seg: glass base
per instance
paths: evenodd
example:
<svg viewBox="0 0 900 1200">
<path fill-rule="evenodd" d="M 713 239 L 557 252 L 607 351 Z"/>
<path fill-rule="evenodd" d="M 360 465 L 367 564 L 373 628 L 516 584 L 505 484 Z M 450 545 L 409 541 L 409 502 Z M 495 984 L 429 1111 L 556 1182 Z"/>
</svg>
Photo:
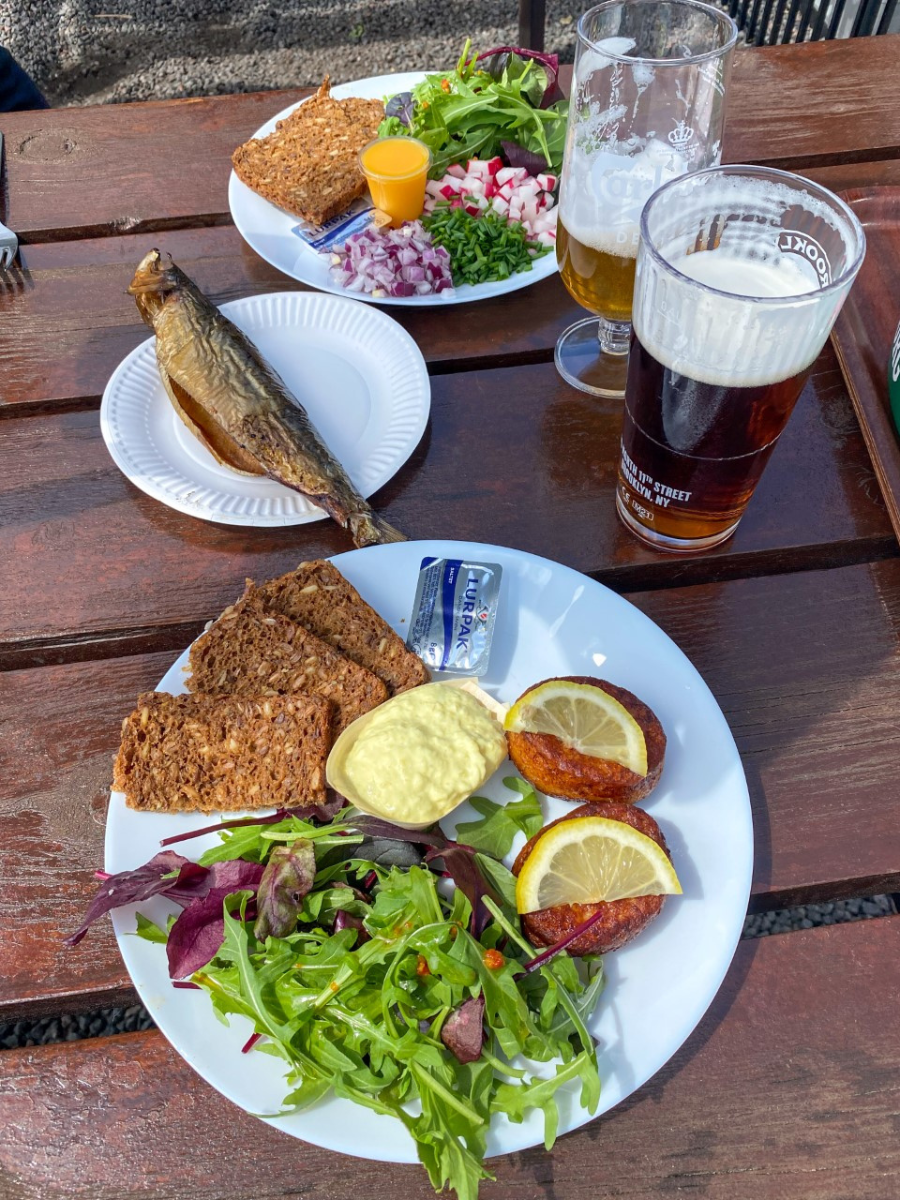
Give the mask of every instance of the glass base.
<svg viewBox="0 0 900 1200">
<path fill-rule="evenodd" d="M 598 317 L 589 317 L 572 325 L 561 334 L 555 346 L 554 360 L 559 373 L 572 386 L 584 392 L 605 398 L 624 399 L 628 360 L 627 324 L 624 341 L 617 342 L 614 352 L 602 346 L 600 338 L 601 322 Z"/>
<path fill-rule="evenodd" d="M 688 554 L 701 552 L 720 545 L 732 536 L 738 526 L 739 521 L 734 522 L 731 526 L 721 531 L 703 538 L 681 539 L 660 534 L 638 522 L 623 502 L 617 489 L 616 496 L 616 506 L 618 515 L 628 530 L 646 544 L 656 549 L 675 553 Z"/>
</svg>

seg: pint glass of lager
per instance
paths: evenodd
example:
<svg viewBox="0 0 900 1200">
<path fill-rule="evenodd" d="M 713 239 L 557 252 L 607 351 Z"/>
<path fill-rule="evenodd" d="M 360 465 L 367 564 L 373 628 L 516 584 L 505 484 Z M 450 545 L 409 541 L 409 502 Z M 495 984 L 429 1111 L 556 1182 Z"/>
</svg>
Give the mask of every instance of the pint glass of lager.
<svg viewBox="0 0 900 1200">
<path fill-rule="evenodd" d="M 839 198 L 807 180 L 776 170 L 730 165 L 697 173 L 666 185 L 649 200 L 642 214 L 617 498 L 618 513 L 630 530 L 657 548 L 695 552 L 718 544 L 733 534 L 864 258 L 865 238 L 857 217 Z"/>
<path fill-rule="evenodd" d="M 719 163 L 725 111 L 725 93 L 737 31 L 734 21 L 722 10 L 693 0 L 607 0 L 580 18 L 565 150 L 560 185 L 557 255 L 564 284 L 575 299 L 595 315 L 568 328 L 558 341 L 555 356 L 558 370 L 573 386 L 597 395 L 621 398 L 624 392 L 640 213 L 650 193 L 670 179 Z"/>
</svg>

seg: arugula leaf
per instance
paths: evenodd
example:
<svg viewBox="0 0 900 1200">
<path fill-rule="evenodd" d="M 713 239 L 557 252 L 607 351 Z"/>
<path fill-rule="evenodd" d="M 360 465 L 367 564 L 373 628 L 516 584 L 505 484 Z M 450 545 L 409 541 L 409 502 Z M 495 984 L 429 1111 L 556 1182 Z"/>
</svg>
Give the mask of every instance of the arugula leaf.
<svg viewBox="0 0 900 1200">
<path fill-rule="evenodd" d="M 492 1101 L 492 1111 L 503 1112 L 512 1122 L 521 1123 L 528 1111 L 537 1108 L 543 1110 L 545 1122 L 544 1147 L 549 1151 L 555 1142 L 558 1125 L 558 1113 L 555 1096 L 560 1087 L 576 1079 L 582 1079 L 583 1086 L 590 1071 L 598 1085 L 595 1093 L 591 1090 L 589 1111 L 594 1112 L 599 1102 L 599 1082 L 593 1057 L 583 1052 L 567 1063 L 558 1066 L 555 1075 L 549 1078 L 535 1078 L 524 1084 L 501 1083 L 495 1089 Z"/>
<path fill-rule="evenodd" d="M 460 841 L 496 859 L 500 859 L 509 853 L 518 833 L 524 832 L 528 839 L 538 832 L 543 823 L 543 814 L 537 794 L 532 786 L 514 776 L 503 780 L 505 787 L 520 793 L 521 799 L 501 805 L 481 796 L 471 796 L 470 802 L 482 816 L 482 820 L 460 823 L 457 827 L 457 835 Z"/>
<path fill-rule="evenodd" d="M 167 954 L 181 962 L 208 956 L 191 981 L 208 991 L 216 1019 L 227 1023 L 236 1013 L 249 1019 L 256 1033 L 267 1035 L 252 1051 L 276 1055 L 286 1064 L 285 1112 L 305 1108 L 331 1093 L 397 1119 L 409 1130 L 435 1189 L 453 1188 L 460 1200 L 476 1200 L 481 1180 L 493 1178 L 483 1164 L 491 1115 L 502 1110 L 515 1120 L 534 1107 L 544 1112 L 545 1140 L 550 1145 L 558 1129 L 558 1087 L 580 1081 L 582 1105 L 594 1112 L 600 1097 L 594 1045 L 585 1023 L 600 994 L 604 978 L 599 966 L 583 970 L 565 954 L 537 956 L 523 937 L 515 909 L 513 876 L 492 853 L 541 819 L 536 796 L 524 781 L 505 781 L 520 797 L 504 806 L 486 802 L 465 832 L 473 845 L 459 844 L 439 830 L 405 831 L 345 809 L 330 826 L 316 825 L 293 813 L 272 821 L 221 829 L 223 844 L 203 857 L 208 867 L 174 885 L 185 908 L 167 931 L 139 915 L 138 935 L 167 945 Z M 253 931 L 260 898 L 254 894 L 265 872 L 293 894 L 276 898 L 290 910 L 284 920 Z M 372 838 L 427 851 L 422 865 L 387 865 L 393 855 Z M 178 863 L 167 859 L 174 869 L 168 879 L 160 879 L 160 864 L 138 878 L 135 885 L 163 891 L 174 884 Z M 555 1064 L 555 1073 L 545 1080 L 508 1062 L 515 1057 Z M 453 890 L 442 886 L 434 862 L 457 883 Z M 487 1041 L 479 1047 L 482 1014 Z M 377 866 L 365 854 L 379 854 Z"/>
<path fill-rule="evenodd" d="M 551 56 L 536 56 L 529 52 L 518 54 L 500 54 L 481 63 L 469 56 L 470 44 L 467 40 L 455 70 L 428 76 L 414 88 L 412 114 L 387 115 L 378 130 L 381 135 L 409 134 L 426 143 L 433 153 L 431 178 L 441 178 L 449 165 L 476 157 L 488 158 L 501 153 L 503 141 L 515 142 L 539 152 L 555 171 L 561 164 L 568 108 L 567 102 L 548 103 L 555 77 Z"/>
<path fill-rule="evenodd" d="M 139 936 L 148 941 L 163 944 L 167 943 L 168 933 L 153 921 L 138 912 L 136 916 L 137 927 L 135 932 L 135 936 Z"/>
</svg>

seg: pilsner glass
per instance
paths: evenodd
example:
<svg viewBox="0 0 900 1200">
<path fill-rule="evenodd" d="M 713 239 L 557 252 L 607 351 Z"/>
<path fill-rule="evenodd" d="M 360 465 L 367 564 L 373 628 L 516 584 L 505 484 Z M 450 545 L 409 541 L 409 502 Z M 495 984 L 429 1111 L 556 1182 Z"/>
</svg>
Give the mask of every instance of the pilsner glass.
<svg viewBox="0 0 900 1200">
<path fill-rule="evenodd" d="M 554 357 L 561 375 L 577 388 L 596 395 L 621 398 L 624 394 L 640 213 L 651 192 L 670 179 L 720 162 L 726 90 L 737 31 L 734 21 L 720 9 L 692 0 L 607 0 L 580 18 L 559 201 L 557 255 L 563 282 L 576 301 L 597 316 L 578 321 L 560 336 Z"/>
<path fill-rule="evenodd" d="M 651 197 L 642 214 L 634 300 L 634 330 L 629 362 L 616 501 L 619 515 L 631 531 L 657 548 L 679 551 L 703 550 L 718 544 L 733 534 L 862 262 L 865 251 L 864 231 L 849 206 L 825 189 L 795 175 L 766 168 L 727 165 L 670 182 Z"/>
</svg>

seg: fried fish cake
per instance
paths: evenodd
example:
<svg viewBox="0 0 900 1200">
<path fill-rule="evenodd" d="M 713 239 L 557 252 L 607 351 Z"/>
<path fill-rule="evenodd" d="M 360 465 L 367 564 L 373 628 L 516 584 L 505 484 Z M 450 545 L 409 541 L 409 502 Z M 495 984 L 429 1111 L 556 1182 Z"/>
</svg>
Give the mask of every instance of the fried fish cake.
<svg viewBox="0 0 900 1200">
<path fill-rule="evenodd" d="M 665 897 L 650 895 L 592 904 L 559 905 L 522 915 L 520 919 L 527 938 L 537 948 L 553 946 L 598 912 L 602 914 L 594 925 L 574 940 L 566 949 L 570 955 L 602 954 L 620 948 L 639 934 L 661 911 Z M 663 835 L 656 821 L 641 809 L 625 803 L 598 802 L 582 805 L 563 817 L 548 824 L 526 843 L 515 860 L 512 873 L 517 876 L 541 836 L 560 821 L 584 817 L 603 817 L 624 822 L 652 839 L 671 857 Z"/>
<path fill-rule="evenodd" d="M 544 794 L 564 799 L 591 802 L 606 800 L 631 804 L 647 796 L 659 780 L 664 765 L 666 737 L 661 724 L 653 711 L 630 691 L 600 679 L 588 677 L 562 677 L 565 681 L 599 688 L 621 704 L 640 727 L 645 739 L 647 754 L 647 775 L 642 777 L 624 766 L 611 760 L 584 754 L 552 734 L 507 731 L 509 757 L 523 777 Z M 536 683 L 528 692 L 542 685 Z"/>
</svg>

